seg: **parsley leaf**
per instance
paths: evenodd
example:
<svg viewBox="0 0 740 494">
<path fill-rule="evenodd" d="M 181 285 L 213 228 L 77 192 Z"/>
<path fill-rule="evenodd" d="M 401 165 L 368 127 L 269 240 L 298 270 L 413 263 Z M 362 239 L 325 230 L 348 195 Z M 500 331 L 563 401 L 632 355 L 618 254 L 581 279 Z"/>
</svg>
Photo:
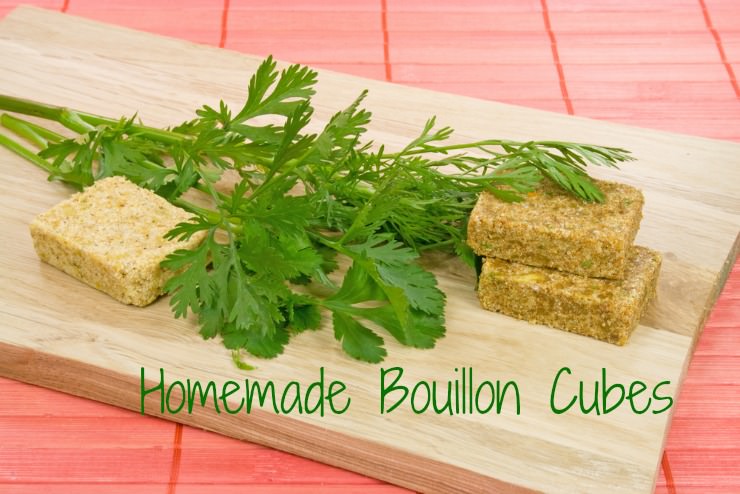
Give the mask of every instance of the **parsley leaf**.
<svg viewBox="0 0 740 494">
<path fill-rule="evenodd" d="M 335 311 L 332 316 L 335 338 L 342 343 L 342 349 L 348 354 L 356 359 L 372 363 L 376 363 L 381 362 L 387 353 L 384 347 L 382 338 L 347 314 L 340 311 Z"/>
</svg>

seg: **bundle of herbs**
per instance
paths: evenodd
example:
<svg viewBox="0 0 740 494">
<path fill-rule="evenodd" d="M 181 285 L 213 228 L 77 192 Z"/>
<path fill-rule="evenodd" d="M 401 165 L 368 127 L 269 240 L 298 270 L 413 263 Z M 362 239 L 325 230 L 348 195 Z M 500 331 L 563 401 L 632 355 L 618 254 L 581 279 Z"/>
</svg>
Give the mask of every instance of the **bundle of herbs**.
<svg viewBox="0 0 740 494">
<path fill-rule="evenodd" d="M 145 126 L 134 118 L 113 119 L 7 96 L 0 96 L 1 124 L 38 149 L 32 149 L 0 133 L 0 144 L 49 172 L 49 178 L 81 189 L 102 178 L 119 174 L 193 213 L 192 219 L 167 233 L 168 238 L 187 238 L 203 230 L 207 238 L 196 249 L 175 251 L 161 266 L 178 272 L 165 287 L 175 317 L 196 316 L 203 338 L 221 337 L 226 347 L 269 359 L 281 353 L 292 334 L 320 328 L 323 315 L 330 315 L 335 337 L 349 356 L 368 362 L 380 362 L 387 355 L 379 329 L 383 329 L 404 345 L 429 349 L 445 332 L 445 298 L 433 274 L 416 262 L 423 251 L 440 250 L 454 252 L 472 267 L 475 258 L 465 243 L 465 225 L 479 193 L 487 191 L 506 201 L 519 201 L 542 180 L 550 180 L 585 201 L 601 201 L 603 196 L 584 170 L 587 165 L 613 166 L 631 158 L 624 149 L 564 142 L 517 142 L 495 139 L 451 145 L 452 128 L 436 128 L 434 117 L 426 122 L 419 135 L 398 151 L 388 151 L 382 144 L 361 141 L 372 117 L 361 105 L 365 93 L 330 119 L 319 134 L 304 131 L 313 114 L 311 101 L 318 74 L 299 64 L 279 70 L 271 57 L 264 60 L 250 80 L 245 104 L 235 113 L 222 101 L 217 108 L 202 106 L 194 119 L 167 130 Z M 76 135 L 65 136 L 9 113 L 31 115 L 60 123 Z M 188 202 L 182 195 L 193 189 L 209 197 L 210 208 Z M 217 185 L 227 171 L 239 178 L 227 192 Z M 349 268 L 340 276 L 328 276 L 337 269 L 337 256 L 345 256 Z"/>
</svg>

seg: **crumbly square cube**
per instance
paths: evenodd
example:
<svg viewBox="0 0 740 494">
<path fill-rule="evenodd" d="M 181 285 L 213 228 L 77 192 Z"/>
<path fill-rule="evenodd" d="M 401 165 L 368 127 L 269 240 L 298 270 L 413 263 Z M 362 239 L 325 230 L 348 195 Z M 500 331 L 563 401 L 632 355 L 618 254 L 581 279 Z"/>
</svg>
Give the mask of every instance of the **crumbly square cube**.
<svg viewBox="0 0 740 494">
<path fill-rule="evenodd" d="M 184 210 L 174 206 L 161 197 L 121 177 L 111 177 L 102 180 L 37 216 L 29 226 L 35 250 L 41 260 L 126 304 L 146 306 L 161 295 L 163 286 L 171 274 L 161 269 L 159 263 L 169 254 L 178 249 L 195 247 L 202 241 L 203 235 L 195 235 L 186 242 L 165 240 L 163 236 L 177 224 L 188 220 L 192 215 Z"/>
<path fill-rule="evenodd" d="M 493 258 L 485 259 L 479 281 L 478 293 L 480 302 L 483 308 L 535 323 L 541 324 L 588 336 L 619 345 L 625 345 L 650 301 L 655 295 L 661 257 L 659 253 L 643 247 L 635 246 L 629 250 L 625 280 L 588 278 L 551 269 L 535 267 Z"/>
<path fill-rule="evenodd" d="M 471 214 L 468 227 L 468 243 L 479 256 L 500 258 L 534 266 L 546 267 L 590 277 L 623 279 L 627 265 L 628 253 L 639 228 L 644 200 L 641 191 L 628 185 L 602 181 L 595 181 L 605 195 L 604 203 L 587 203 L 564 191 L 547 180 L 537 190 L 527 195 L 526 200 L 515 203 L 507 203 L 488 193 L 481 194 Z"/>
</svg>

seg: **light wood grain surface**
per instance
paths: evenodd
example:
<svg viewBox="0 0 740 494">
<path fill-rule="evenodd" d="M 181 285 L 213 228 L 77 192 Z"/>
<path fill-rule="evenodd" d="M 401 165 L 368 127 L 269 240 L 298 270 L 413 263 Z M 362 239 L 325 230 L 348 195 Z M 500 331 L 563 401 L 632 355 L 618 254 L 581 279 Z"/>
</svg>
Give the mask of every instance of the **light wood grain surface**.
<svg viewBox="0 0 740 494">
<path fill-rule="evenodd" d="M 347 360 L 328 331 L 297 337 L 283 357 L 260 364 L 250 377 L 282 383 L 296 377 L 305 382 L 315 379 L 322 364 L 331 378 L 346 381 L 353 400 L 350 412 L 337 418 L 279 417 L 264 412 L 247 416 L 216 416 L 212 413 L 167 417 L 283 449 L 421 490 L 487 491 L 496 486 L 514 490 L 648 492 L 652 487 L 669 415 L 636 416 L 623 410 L 607 416 L 553 415 L 547 405 L 552 377 L 563 364 L 575 369 L 574 378 L 564 390 L 572 390 L 576 379 L 595 380 L 604 366 L 616 382 L 671 380 L 673 393 L 679 384 L 697 332 L 735 256 L 740 222 L 738 145 L 626 127 L 380 83 L 324 71 L 316 101 L 318 122 L 349 102 L 363 87 L 371 90 L 368 106 L 375 116 L 371 137 L 398 146 L 413 135 L 430 113 L 459 130 L 459 139 L 490 137 L 567 139 L 622 146 L 633 150 L 639 160 L 617 174 L 600 174 L 640 186 L 646 194 L 645 220 L 637 242 L 663 251 L 666 259 L 657 301 L 627 347 L 621 348 L 538 326 L 532 326 L 480 310 L 472 290 L 473 276 L 452 261 L 438 265 L 442 286 L 448 294 L 448 336 L 432 351 L 409 350 L 389 343 L 389 365 L 403 365 L 410 380 L 453 379 L 455 367 L 472 366 L 481 378 L 516 380 L 522 389 L 522 415 L 507 412 L 498 416 L 416 416 L 407 410 L 381 417 L 378 412 L 378 368 Z M 37 261 L 26 228 L 31 218 L 70 193 L 62 185 L 45 183 L 40 172 L 5 152 L 1 166 L 7 179 L 0 188 L 8 247 L 0 259 L 4 287 L 0 305 L 7 329 L 0 335 L 2 374 L 133 409 L 138 408 L 138 369 L 145 366 L 149 375 L 162 366 L 170 377 L 220 380 L 244 378 L 217 342 L 203 342 L 189 323 L 172 320 L 164 300 L 145 310 L 124 307 Z M 238 102 L 258 59 L 135 33 L 27 8 L 14 13 L 0 25 L 0 50 L 3 62 L 2 87 L 5 92 L 112 115 L 138 112 L 146 122 L 165 125 L 188 118 L 196 106 L 217 101 Z"/>
</svg>

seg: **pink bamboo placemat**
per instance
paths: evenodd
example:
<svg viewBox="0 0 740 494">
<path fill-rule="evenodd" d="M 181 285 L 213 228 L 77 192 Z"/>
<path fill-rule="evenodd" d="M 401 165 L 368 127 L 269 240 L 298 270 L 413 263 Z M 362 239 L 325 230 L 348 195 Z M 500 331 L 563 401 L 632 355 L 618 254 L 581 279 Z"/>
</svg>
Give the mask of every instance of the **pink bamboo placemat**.
<svg viewBox="0 0 740 494">
<path fill-rule="evenodd" d="M 368 77 L 633 125 L 740 142 L 740 88 L 735 74 L 740 73 L 740 5 L 734 0 L 497 0 L 356 0 L 348 3 L 340 0 L 150 0 L 146 1 L 40 0 L 27 3 L 142 30 L 261 55 L 273 54 L 278 58 Z M 283 453 L 36 387 L 0 378 L 0 492 L 245 492 L 391 493 L 404 491 L 372 479 Z M 740 261 L 733 271 L 701 337 L 677 404 L 656 493 L 740 493 Z M 20 2 L 0 0 L 0 17 Z"/>
</svg>

